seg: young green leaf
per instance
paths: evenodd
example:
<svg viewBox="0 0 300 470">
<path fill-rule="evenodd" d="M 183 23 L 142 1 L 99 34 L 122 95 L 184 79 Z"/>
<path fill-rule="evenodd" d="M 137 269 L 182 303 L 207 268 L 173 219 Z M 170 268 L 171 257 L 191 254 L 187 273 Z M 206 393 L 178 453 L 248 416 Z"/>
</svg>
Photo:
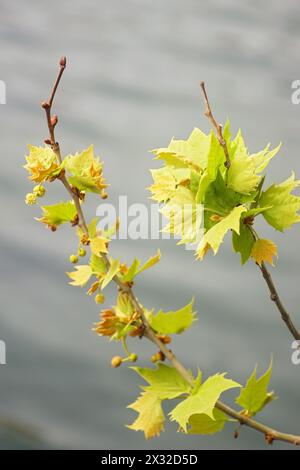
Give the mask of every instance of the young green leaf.
<svg viewBox="0 0 300 470">
<path fill-rule="evenodd" d="M 277 247 L 273 241 L 265 239 L 260 239 L 256 240 L 252 247 L 251 254 L 252 258 L 254 258 L 255 262 L 259 265 L 261 266 L 263 262 L 267 262 L 273 266 L 274 266 L 273 257 L 278 255 L 277 254 Z"/>
<path fill-rule="evenodd" d="M 143 392 L 136 401 L 130 405 L 128 405 L 128 408 L 132 409 L 140 414 L 135 421 L 131 425 L 127 425 L 128 428 L 136 431 L 140 431 L 144 432 L 145 438 L 148 439 L 160 435 L 161 431 L 163 431 L 165 418 L 161 404 L 161 400 L 158 398 L 156 394 L 150 391 Z"/>
<path fill-rule="evenodd" d="M 138 269 L 137 274 L 139 274 L 146 270 L 150 268 L 154 265 L 160 261 L 161 257 L 161 253 L 159 249 L 158 249 L 156 254 L 152 257 L 148 259 L 142 267 Z"/>
<path fill-rule="evenodd" d="M 139 269 L 140 263 L 140 261 L 136 258 L 135 258 L 125 274 L 122 275 L 122 281 L 125 282 L 131 282 L 137 274 Z"/>
<path fill-rule="evenodd" d="M 200 386 L 195 394 L 192 394 L 187 398 L 181 402 L 171 411 L 170 416 L 171 421 L 177 421 L 181 428 L 187 433 L 187 424 L 191 416 L 197 414 L 205 414 L 213 419 L 213 412 L 217 401 L 223 392 L 231 388 L 240 387 L 238 383 L 223 376 L 226 374 L 216 374 L 210 377 Z"/>
<path fill-rule="evenodd" d="M 256 175 L 256 169 L 253 160 L 247 154 L 243 153 L 239 153 L 232 159 L 228 174 L 228 187 L 235 191 L 239 193 L 248 195 L 253 192 L 256 188 L 260 180 L 260 176 Z"/>
<path fill-rule="evenodd" d="M 78 189 L 81 191 L 93 192 L 102 194 L 103 189 L 107 187 L 103 174 L 103 167 L 101 162 L 94 155 L 94 148 L 92 145 L 80 154 L 70 155 L 65 158 L 63 165 L 72 175 L 68 177 L 68 181 Z"/>
<path fill-rule="evenodd" d="M 102 253 L 107 253 L 108 251 L 107 245 L 109 240 L 107 238 L 101 237 L 95 237 L 90 240 L 90 244 L 91 250 L 94 255 L 98 255 Z"/>
<path fill-rule="evenodd" d="M 42 217 L 35 219 L 49 226 L 54 227 L 64 223 L 73 221 L 77 213 L 75 205 L 71 200 L 67 202 L 61 202 L 57 204 L 45 206 L 41 206 L 43 213 Z"/>
<path fill-rule="evenodd" d="M 115 275 L 119 272 L 120 262 L 117 258 L 116 260 L 111 260 L 109 269 L 108 270 L 105 276 L 103 277 L 101 287 L 103 289 L 111 282 Z"/>
<path fill-rule="evenodd" d="M 271 377 L 272 371 L 272 361 L 271 361 L 268 369 L 258 380 L 256 375 L 257 373 L 257 365 L 254 369 L 253 372 L 248 380 L 246 385 L 241 391 L 239 396 L 237 397 L 236 402 L 238 404 L 246 411 L 248 416 L 252 416 L 259 412 L 264 406 L 276 398 L 273 392 L 268 392 L 268 388 Z"/>
<path fill-rule="evenodd" d="M 83 287 L 89 280 L 92 275 L 92 270 L 90 266 L 88 265 L 77 265 L 79 266 L 75 266 L 76 271 L 66 273 L 72 281 L 69 283 L 74 286 L 78 286 Z"/>
<path fill-rule="evenodd" d="M 281 142 L 277 147 L 270 151 L 269 148 L 270 148 L 270 144 L 267 145 L 265 149 L 255 154 L 250 155 L 250 159 L 251 157 L 253 159 L 256 170 L 257 173 L 261 173 L 266 167 L 269 163 L 272 158 L 278 153 L 281 147 Z"/>
<path fill-rule="evenodd" d="M 240 229 L 240 222 L 241 214 L 246 211 L 246 208 L 241 205 L 236 207 L 232 210 L 230 214 L 225 217 L 206 232 L 203 238 L 199 244 L 197 248 L 197 258 L 202 260 L 208 248 L 212 248 L 215 254 L 217 253 L 224 238 L 226 234 L 229 230 L 233 230 L 238 233 Z"/>
<path fill-rule="evenodd" d="M 278 185 L 274 184 L 265 191 L 262 194 L 259 201 L 260 206 L 272 206 L 263 212 L 263 215 L 267 222 L 276 229 L 283 232 L 285 229 L 289 228 L 294 224 L 300 222 L 300 216 L 298 212 L 300 209 L 300 197 L 291 194 L 292 191 L 300 185 L 300 180 L 295 180 L 295 176 L 293 172 L 291 177 Z"/>
<path fill-rule="evenodd" d="M 191 326 L 191 325 L 195 319 L 195 313 L 193 310 L 194 298 L 189 304 L 176 311 L 172 311 L 164 312 L 161 310 L 156 314 L 149 314 L 149 321 L 152 328 L 157 332 L 161 334 L 179 334 Z"/>
<path fill-rule="evenodd" d="M 252 234 L 248 226 L 241 221 L 240 226 L 240 230 L 239 234 L 233 230 L 232 235 L 232 241 L 235 252 L 240 253 L 241 261 L 242 265 L 246 263 L 250 257 L 252 248 L 254 243 L 254 239 Z"/>
<path fill-rule="evenodd" d="M 221 411 L 214 407 L 213 414 L 213 418 L 205 414 L 195 414 L 190 417 L 189 422 L 190 426 L 188 430 L 188 434 L 194 434 L 207 435 L 214 434 L 223 430 L 225 424 L 228 420 L 227 416 Z"/>
<path fill-rule="evenodd" d="M 156 369 L 133 367 L 131 368 L 134 370 L 150 385 L 144 388 L 154 393 L 162 400 L 167 399 L 173 399 L 183 394 L 189 393 L 191 389 L 191 385 L 181 376 L 177 370 L 172 367 L 167 366 L 161 363 L 159 363 Z"/>
<path fill-rule="evenodd" d="M 92 253 L 90 260 L 90 266 L 93 274 L 94 274 L 97 276 L 101 276 L 105 274 L 106 272 L 106 264 L 104 260 L 100 257 L 93 254 Z"/>
<path fill-rule="evenodd" d="M 59 170 L 59 164 L 58 166 L 56 155 L 50 147 L 40 147 L 28 145 L 29 150 L 29 154 L 26 158 L 27 164 L 23 166 L 30 174 L 29 178 L 33 181 L 41 183 L 41 182 L 46 181 L 57 171 Z"/>
</svg>

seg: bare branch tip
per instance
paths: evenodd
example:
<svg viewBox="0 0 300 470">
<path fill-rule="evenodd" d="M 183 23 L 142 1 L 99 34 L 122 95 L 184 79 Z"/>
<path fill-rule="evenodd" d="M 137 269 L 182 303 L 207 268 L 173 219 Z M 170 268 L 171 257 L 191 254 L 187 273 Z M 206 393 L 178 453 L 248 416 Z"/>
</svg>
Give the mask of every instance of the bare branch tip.
<svg viewBox="0 0 300 470">
<path fill-rule="evenodd" d="M 65 56 L 62 56 L 60 60 L 59 65 L 63 68 L 67 67 L 66 66 L 67 60 Z"/>
</svg>

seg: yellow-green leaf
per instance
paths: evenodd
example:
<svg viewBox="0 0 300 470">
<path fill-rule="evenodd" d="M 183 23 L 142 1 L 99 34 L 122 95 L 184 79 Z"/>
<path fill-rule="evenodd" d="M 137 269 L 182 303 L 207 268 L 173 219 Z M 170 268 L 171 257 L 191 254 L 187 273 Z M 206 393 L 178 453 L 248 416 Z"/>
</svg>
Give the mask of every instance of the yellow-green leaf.
<svg viewBox="0 0 300 470">
<path fill-rule="evenodd" d="M 63 162 L 63 166 L 73 175 L 68 177 L 69 182 L 80 190 L 98 193 L 102 193 L 103 189 L 107 186 L 103 174 L 103 166 L 99 159 L 94 156 L 94 148 L 92 145 L 82 152 L 67 156 Z"/>
<path fill-rule="evenodd" d="M 23 166 L 30 174 L 29 178 L 33 181 L 38 182 L 42 182 L 48 180 L 52 176 L 54 172 L 58 171 L 59 167 L 56 156 L 52 149 L 49 147 L 40 147 L 28 145 L 29 150 L 29 154 L 26 158 L 27 164 Z"/>
<path fill-rule="evenodd" d="M 47 225 L 55 227 L 61 224 L 68 222 L 72 222 L 77 214 L 76 208 L 72 200 L 67 202 L 61 202 L 57 204 L 45 206 L 41 206 L 43 213 L 42 217 L 35 219 Z"/>
<path fill-rule="evenodd" d="M 193 310 L 194 298 L 189 304 L 176 311 L 172 311 L 164 312 L 161 310 L 156 314 L 150 314 L 149 319 L 150 324 L 152 328 L 156 331 L 161 334 L 178 334 L 189 328 L 195 319 L 195 313 Z"/>
<path fill-rule="evenodd" d="M 268 369 L 258 380 L 257 377 L 257 365 L 254 369 L 253 372 L 247 382 L 246 386 L 241 390 L 240 394 L 236 400 L 236 403 L 240 405 L 243 409 L 247 411 L 248 416 L 252 416 L 259 412 L 265 405 L 269 403 L 276 398 L 273 392 L 268 392 L 268 388 L 271 377 L 272 371 L 272 360 Z"/>
<path fill-rule="evenodd" d="M 177 370 L 173 367 L 166 366 L 165 364 L 159 363 L 156 369 L 147 368 L 131 367 L 150 385 L 144 388 L 156 394 L 161 400 L 168 399 L 172 399 L 184 394 L 189 393 L 191 389 L 191 385 L 185 380 Z"/>
<path fill-rule="evenodd" d="M 90 240 L 90 244 L 91 250 L 93 254 L 98 255 L 101 253 L 108 253 L 107 244 L 109 240 L 103 237 L 95 237 Z"/>
<path fill-rule="evenodd" d="M 137 274 L 139 274 L 146 270 L 150 268 L 154 265 L 160 261 L 161 257 L 161 253 L 159 249 L 158 249 L 156 254 L 152 257 L 148 259 L 145 263 L 137 272 Z"/>
<path fill-rule="evenodd" d="M 260 206 L 272 206 L 263 212 L 263 215 L 267 222 L 276 229 L 283 232 L 285 229 L 289 228 L 294 224 L 300 222 L 300 216 L 298 212 L 300 209 L 300 197 L 291 194 L 292 191 L 300 185 L 300 180 L 295 180 L 295 176 L 293 172 L 290 178 L 278 185 L 274 184 L 265 191 L 262 194 L 259 201 Z"/>
<path fill-rule="evenodd" d="M 75 271 L 66 273 L 72 281 L 69 283 L 74 286 L 78 286 L 83 287 L 89 280 L 92 275 L 92 270 L 90 266 L 88 265 L 77 265 L 79 266 L 75 266 Z"/>
<path fill-rule="evenodd" d="M 161 404 L 161 400 L 158 398 L 156 394 L 149 391 L 145 391 L 147 392 L 143 392 L 135 402 L 128 406 L 139 414 L 138 418 L 130 425 L 126 426 L 129 428 L 136 431 L 140 431 L 144 432 L 145 438 L 148 439 L 160 435 L 161 431 L 163 431 L 165 418 Z"/>
<path fill-rule="evenodd" d="M 215 254 L 217 253 L 224 238 L 226 234 L 229 230 L 233 230 L 238 233 L 240 229 L 240 222 L 241 214 L 246 211 L 246 208 L 242 205 L 236 207 L 225 217 L 206 232 L 203 238 L 199 244 L 197 248 L 197 252 L 198 258 L 202 259 L 207 251 L 207 247 L 212 248 Z"/>
<path fill-rule="evenodd" d="M 103 289 L 109 284 L 114 277 L 119 272 L 120 262 L 117 258 L 116 260 L 111 260 L 110 262 L 110 266 L 106 274 L 103 278 L 101 286 L 102 290 Z"/>
<path fill-rule="evenodd" d="M 170 413 L 170 419 L 177 422 L 184 431 L 187 432 L 187 424 L 191 416 L 197 414 L 205 414 L 213 419 L 213 412 L 217 401 L 222 393 L 227 390 L 232 388 L 241 387 L 238 383 L 230 379 L 224 377 L 225 374 L 216 374 L 210 377 L 201 385 L 197 389 L 196 393 L 192 394 L 187 398 L 179 403 Z"/>
<path fill-rule="evenodd" d="M 248 195 L 255 190 L 260 180 L 260 176 L 256 175 L 256 170 L 253 159 L 247 155 L 240 153 L 231 161 L 230 167 L 228 171 L 228 187 L 235 191 L 239 193 Z"/>
<path fill-rule="evenodd" d="M 191 416 L 189 420 L 189 425 L 188 434 L 192 434 L 209 435 L 222 431 L 226 422 L 228 419 L 226 415 L 223 412 L 216 408 L 214 408 L 213 413 L 213 418 L 205 414 L 196 414 Z"/>
<path fill-rule="evenodd" d="M 278 255 L 277 254 L 277 248 L 276 244 L 272 241 L 267 239 L 259 239 L 254 242 L 251 252 L 251 255 L 257 263 L 261 266 L 263 262 L 267 262 L 273 266 L 274 265 L 273 261 L 273 257 Z"/>
</svg>

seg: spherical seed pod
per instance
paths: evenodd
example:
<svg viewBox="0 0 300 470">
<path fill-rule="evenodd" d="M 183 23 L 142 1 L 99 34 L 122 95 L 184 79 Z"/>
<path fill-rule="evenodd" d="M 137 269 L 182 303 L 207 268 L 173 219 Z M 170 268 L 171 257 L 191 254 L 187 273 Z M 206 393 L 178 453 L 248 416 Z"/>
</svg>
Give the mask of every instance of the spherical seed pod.
<svg viewBox="0 0 300 470">
<path fill-rule="evenodd" d="M 96 295 L 95 298 L 95 302 L 98 304 L 102 304 L 104 302 L 104 298 L 105 299 L 103 294 L 100 293 Z"/>
<path fill-rule="evenodd" d="M 133 353 L 131 353 L 129 357 L 130 361 L 132 362 L 136 362 L 138 358 L 137 354 Z"/>
<path fill-rule="evenodd" d="M 70 255 L 69 259 L 71 263 L 76 264 L 78 262 L 78 258 L 77 255 Z"/>
<path fill-rule="evenodd" d="M 114 356 L 111 361 L 111 366 L 112 368 L 116 368 L 120 366 L 122 363 L 122 358 L 119 356 Z"/>
<path fill-rule="evenodd" d="M 80 248 L 78 251 L 78 255 L 81 257 L 84 257 L 86 254 L 86 250 L 84 248 Z"/>
</svg>

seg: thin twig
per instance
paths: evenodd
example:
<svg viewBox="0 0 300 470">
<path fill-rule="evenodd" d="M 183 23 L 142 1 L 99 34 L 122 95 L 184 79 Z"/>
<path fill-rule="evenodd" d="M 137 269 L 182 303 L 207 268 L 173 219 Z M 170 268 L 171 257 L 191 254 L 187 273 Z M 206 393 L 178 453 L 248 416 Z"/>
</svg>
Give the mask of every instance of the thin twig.
<svg viewBox="0 0 300 470">
<path fill-rule="evenodd" d="M 300 333 L 294 324 L 289 314 L 283 304 L 278 293 L 271 275 L 264 262 L 262 262 L 261 265 L 257 264 L 259 268 L 268 287 L 270 294 L 270 298 L 274 303 L 280 313 L 282 319 L 286 325 L 291 334 L 296 340 L 300 340 Z M 258 235 L 252 226 L 248 226 L 251 233 L 255 241 L 259 239 Z"/>
<path fill-rule="evenodd" d="M 122 282 L 117 274 L 113 279 L 120 290 L 127 294 L 140 317 L 144 326 L 144 332 L 143 336 L 155 344 L 173 366 L 188 383 L 194 386 L 194 378 L 190 373 L 181 363 L 176 357 L 156 335 L 145 316 L 143 308 L 137 299 L 131 287 L 127 284 Z M 235 419 L 242 424 L 254 429 L 264 434 L 267 442 L 271 443 L 275 440 L 281 440 L 296 445 L 300 445 L 300 436 L 293 435 L 279 432 L 241 414 L 220 401 L 217 400 L 216 407 L 230 417 Z M 77 209 L 79 223 L 85 235 L 89 236 L 87 226 L 78 195 L 72 189 L 64 175 L 60 179 L 72 198 Z M 51 143 L 49 145 L 55 144 L 54 148 L 59 162 L 61 162 L 61 157 L 59 149 L 59 145 L 55 142 L 54 126 L 52 130 L 51 125 L 48 129 L 51 137 L 53 130 L 53 139 L 50 137 Z M 108 269 L 110 264 L 107 254 L 102 254 Z M 50 104 L 50 114 L 53 100 L 57 86 L 56 84 Z M 58 85 L 59 80 L 55 81 Z M 61 78 L 62 71 L 59 76 Z"/>
<path fill-rule="evenodd" d="M 284 321 L 287 327 L 292 335 L 296 340 L 300 340 L 300 333 L 295 326 L 289 314 L 285 308 L 280 298 L 270 273 L 267 268 L 264 262 L 262 262 L 261 266 L 259 265 L 261 272 L 270 292 L 270 298 L 275 304 L 281 315 L 282 320 Z"/>
<path fill-rule="evenodd" d="M 215 128 L 218 140 L 224 151 L 226 161 L 225 162 L 225 166 L 228 170 L 229 169 L 231 164 L 230 158 L 226 142 L 224 138 L 223 139 L 222 125 L 217 122 L 213 115 L 208 97 L 205 86 L 205 82 L 201 80 L 200 85 L 204 98 L 205 108 L 204 115 L 208 118 L 214 128 Z"/>
</svg>

